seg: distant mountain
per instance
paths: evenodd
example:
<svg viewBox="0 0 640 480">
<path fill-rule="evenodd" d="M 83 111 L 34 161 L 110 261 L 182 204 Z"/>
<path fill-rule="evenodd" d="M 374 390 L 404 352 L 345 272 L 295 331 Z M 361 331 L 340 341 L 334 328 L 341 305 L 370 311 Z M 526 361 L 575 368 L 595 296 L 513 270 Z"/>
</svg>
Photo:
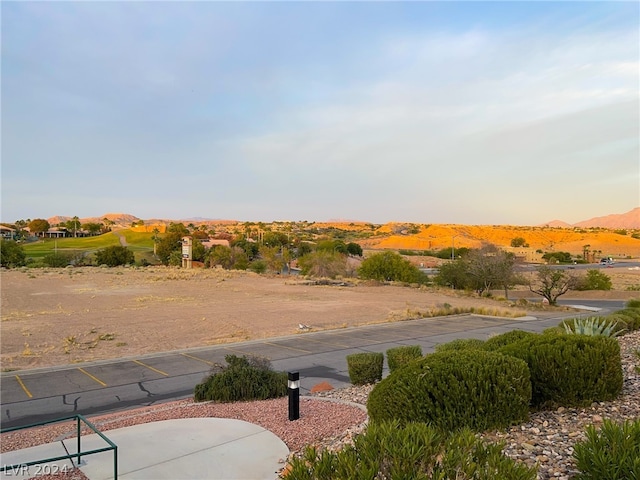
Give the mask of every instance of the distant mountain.
<svg viewBox="0 0 640 480">
<path fill-rule="evenodd" d="M 110 221 L 119 226 L 130 226 L 132 223 L 140 220 L 139 218 L 129 214 L 119 213 L 108 213 L 98 217 L 87 217 L 79 219 L 81 223 L 103 223 L 105 218 Z M 55 216 L 47 219 L 50 225 L 57 225 L 60 223 L 66 222 L 73 219 L 73 217 L 67 216 Z"/>
<path fill-rule="evenodd" d="M 640 229 L 640 207 L 636 207 L 630 211 L 622 214 L 612 214 L 604 216 L 596 217 L 573 224 L 569 224 L 559 220 L 554 220 L 544 224 L 546 226 L 568 228 L 573 227 L 587 227 L 585 228 L 596 227 L 614 229 Z"/>
<path fill-rule="evenodd" d="M 636 229 L 640 228 L 640 207 L 637 207 L 632 210 L 623 214 L 612 214 L 605 216 L 597 217 L 577 223 L 575 226 L 582 227 L 598 227 L 609 228 L 632 229 Z"/>
<path fill-rule="evenodd" d="M 551 220 L 553 221 L 544 224 L 545 226 L 561 228 L 570 228 L 572 225 L 566 222 L 559 220 Z"/>
</svg>

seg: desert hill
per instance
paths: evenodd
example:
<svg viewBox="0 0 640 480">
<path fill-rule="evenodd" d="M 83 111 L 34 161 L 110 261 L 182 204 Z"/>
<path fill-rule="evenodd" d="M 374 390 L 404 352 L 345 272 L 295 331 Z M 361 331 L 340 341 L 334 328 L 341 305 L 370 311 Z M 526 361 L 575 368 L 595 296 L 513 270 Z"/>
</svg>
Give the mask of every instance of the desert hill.
<svg viewBox="0 0 640 480">
<path fill-rule="evenodd" d="M 640 255 L 640 239 L 637 235 L 617 233 L 613 230 L 597 229 L 546 227 L 498 226 L 433 225 L 423 225 L 418 233 L 393 233 L 393 225 L 387 224 L 376 231 L 377 235 L 361 242 L 363 248 L 384 249 L 437 250 L 454 247 L 478 248 L 486 244 L 492 244 L 509 249 L 530 261 L 536 261 L 540 252 L 559 251 L 567 251 L 574 255 L 582 255 L 587 248 L 595 257 L 610 256 L 621 258 L 629 256 L 636 258 Z M 528 247 L 511 248 L 511 241 L 515 238 L 523 238 Z"/>
</svg>

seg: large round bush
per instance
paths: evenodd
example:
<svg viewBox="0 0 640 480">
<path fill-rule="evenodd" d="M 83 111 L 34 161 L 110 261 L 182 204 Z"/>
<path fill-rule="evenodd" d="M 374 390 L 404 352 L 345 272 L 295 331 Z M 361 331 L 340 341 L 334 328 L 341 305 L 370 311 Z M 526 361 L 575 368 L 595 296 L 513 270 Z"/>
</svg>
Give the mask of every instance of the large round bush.
<svg viewBox="0 0 640 480">
<path fill-rule="evenodd" d="M 595 401 L 614 400 L 621 392 L 623 380 L 619 343 L 613 338 L 602 336 L 570 335 L 538 335 L 501 347 L 499 352 L 519 358 L 527 362 L 531 374 L 532 390 L 532 405 L 537 408 L 554 408 L 558 406 L 581 406 L 588 405 Z"/>
<path fill-rule="evenodd" d="M 478 431 L 508 426 L 526 420 L 531 396 L 531 386 L 528 368 L 524 361 L 497 353 L 478 350 L 459 350 L 434 353 L 416 361 L 392 373 L 374 387 L 369 397 L 367 408 L 372 421 L 397 420 L 404 422 L 424 422 L 450 431 L 465 426 Z"/>
</svg>

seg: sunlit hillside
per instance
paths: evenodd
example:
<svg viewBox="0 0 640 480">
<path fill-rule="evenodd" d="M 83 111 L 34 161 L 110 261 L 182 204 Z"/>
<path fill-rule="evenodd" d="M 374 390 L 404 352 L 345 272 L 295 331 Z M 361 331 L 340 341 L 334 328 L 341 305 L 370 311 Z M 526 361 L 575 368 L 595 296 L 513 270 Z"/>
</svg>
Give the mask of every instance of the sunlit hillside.
<svg viewBox="0 0 640 480">
<path fill-rule="evenodd" d="M 632 230 L 623 235 L 612 230 L 594 229 L 506 226 L 473 226 L 440 224 L 436 225 L 420 225 L 418 233 L 412 233 L 408 230 L 398 231 L 398 224 L 387 224 L 376 230 L 376 234 L 369 239 L 360 242 L 364 248 L 383 249 L 399 249 L 432 250 L 454 247 L 478 248 L 485 244 L 492 244 L 503 247 L 511 247 L 511 241 L 515 238 L 523 238 L 528 247 L 522 247 L 512 250 L 530 259 L 538 251 L 565 251 L 575 255 L 582 255 L 585 248 L 599 256 L 632 257 L 640 257 L 640 238 L 632 238 Z"/>
</svg>

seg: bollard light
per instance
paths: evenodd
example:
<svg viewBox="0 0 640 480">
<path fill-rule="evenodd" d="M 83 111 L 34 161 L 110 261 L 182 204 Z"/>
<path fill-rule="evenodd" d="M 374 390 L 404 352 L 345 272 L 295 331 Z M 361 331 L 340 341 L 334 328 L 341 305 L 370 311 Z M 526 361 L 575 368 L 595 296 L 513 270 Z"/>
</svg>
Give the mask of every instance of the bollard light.
<svg viewBox="0 0 640 480">
<path fill-rule="evenodd" d="M 299 405 L 300 391 L 299 372 L 288 372 L 288 388 L 289 410 L 289 420 L 291 421 L 299 419 Z"/>
</svg>

